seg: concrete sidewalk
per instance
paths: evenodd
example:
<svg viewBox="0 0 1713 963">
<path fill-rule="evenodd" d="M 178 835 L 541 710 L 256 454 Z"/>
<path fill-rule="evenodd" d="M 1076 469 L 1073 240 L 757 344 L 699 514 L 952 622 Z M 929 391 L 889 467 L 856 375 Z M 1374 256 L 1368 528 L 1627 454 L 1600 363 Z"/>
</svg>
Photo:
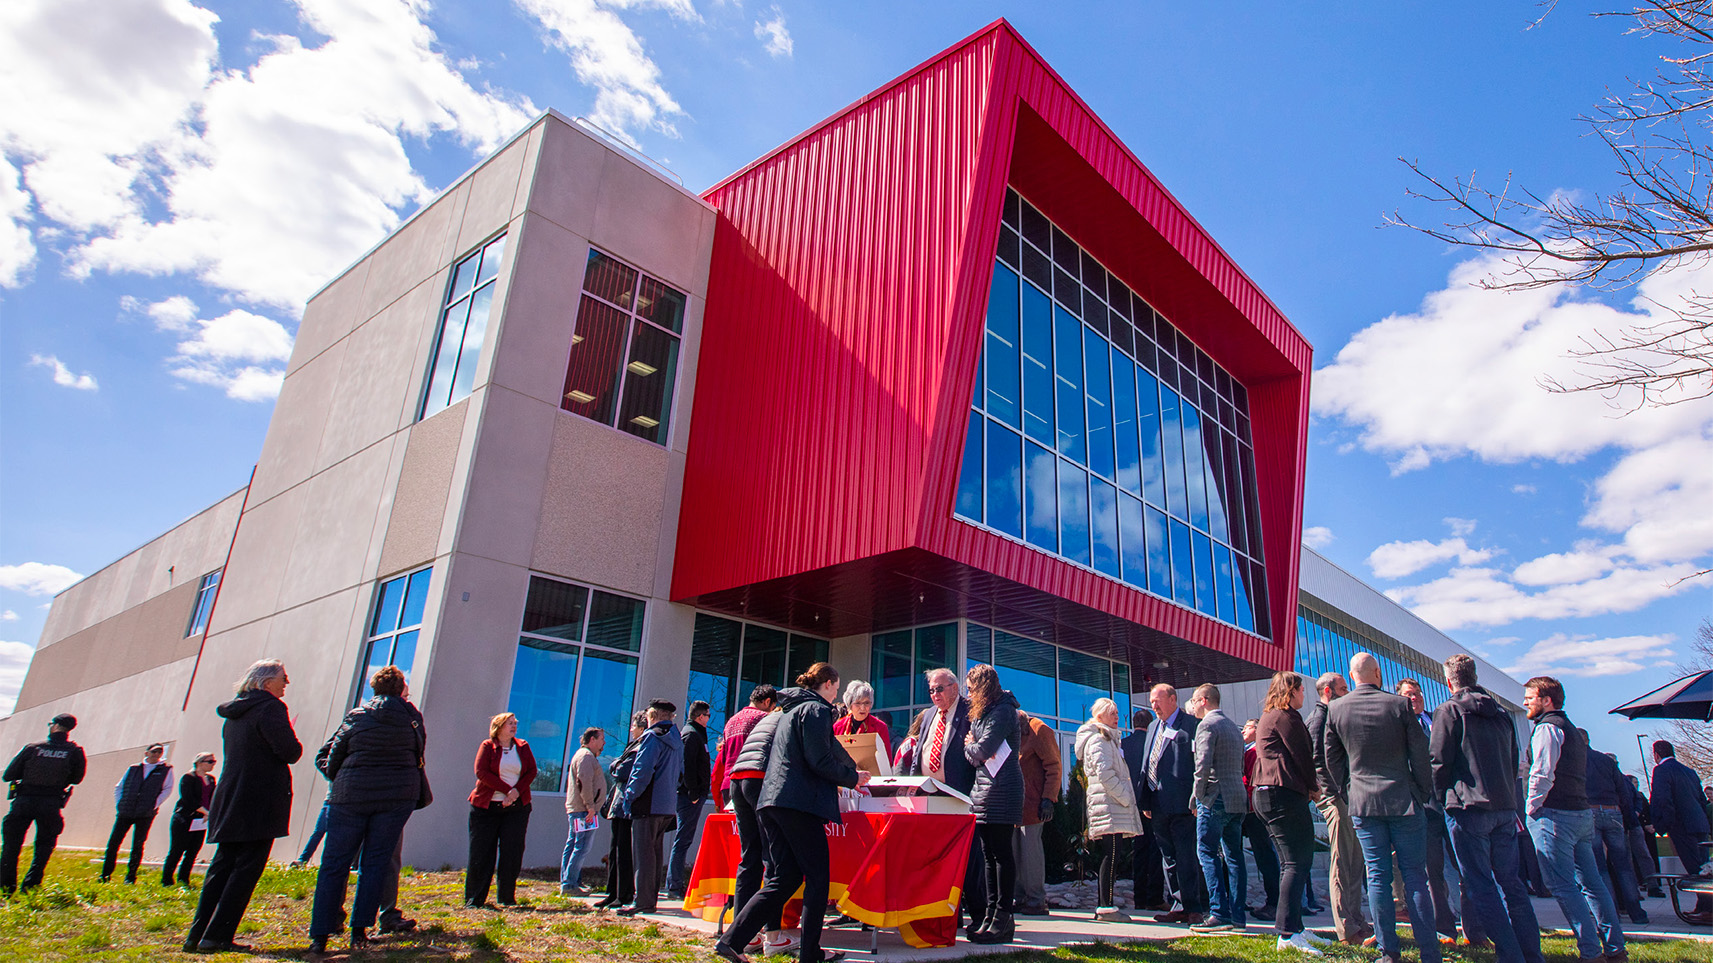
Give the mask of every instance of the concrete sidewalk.
<svg viewBox="0 0 1713 963">
<path fill-rule="evenodd" d="M 1146 922 L 1096 923 L 1088 912 L 1055 910 L 1048 917 L 1017 917 L 1016 942 L 1004 945 L 978 945 L 960 941 L 950 948 L 919 949 L 906 945 L 895 931 L 884 931 L 876 935 L 852 926 L 824 930 L 823 946 L 847 951 L 854 961 L 923 961 L 946 960 L 1026 949 L 1051 949 L 1070 943 L 1176 939 L 1191 935 L 1187 927 Z M 1673 916 L 1668 899 L 1644 900 L 1651 922 L 1645 926 L 1624 925 L 1625 934 L 1653 938 L 1690 939 L 1713 943 L 1713 930 L 1691 928 Z M 712 939 L 716 926 L 675 908 L 666 910 L 664 903 L 660 912 L 639 917 L 665 924 L 707 933 Z M 1533 899 L 1533 904 L 1542 929 L 1568 929 L 1555 899 Z M 1306 924 L 1328 939 L 1332 936 L 1330 913 L 1304 917 Z M 1247 928 L 1249 936 L 1271 936 L 1271 922 L 1262 923 L 1251 920 Z M 1409 934 L 1408 924 L 1399 925 L 1400 937 Z M 1136 920 L 1151 920 L 1152 914 L 1139 914 Z M 878 952 L 871 950 L 871 938 L 878 944 Z"/>
</svg>

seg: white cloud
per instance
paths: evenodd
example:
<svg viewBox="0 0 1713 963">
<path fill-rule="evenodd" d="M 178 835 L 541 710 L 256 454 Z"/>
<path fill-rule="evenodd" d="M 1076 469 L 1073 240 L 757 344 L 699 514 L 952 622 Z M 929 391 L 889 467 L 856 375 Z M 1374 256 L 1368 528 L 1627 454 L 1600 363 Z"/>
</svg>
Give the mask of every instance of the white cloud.
<svg viewBox="0 0 1713 963">
<path fill-rule="evenodd" d="M 246 401 L 265 401 L 277 397 L 284 375 L 284 363 L 289 359 L 294 339 L 280 322 L 238 308 L 212 319 L 199 319 L 195 303 L 181 297 L 150 305 L 146 309 L 159 328 L 182 335 L 175 354 L 169 361 L 169 372 L 176 378 L 223 389 L 230 398 Z"/>
<path fill-rule="evenodd" d="M 1447 517 L 1442 520 L 1454 536 L 1466 536 L 1473 533 L 1478 524 L 1475 520 L 1452 517 Z"/>
<path fill-rule="evenodd" d="M 35 248 L 30 225 L 32 218 L 30 196 L 21 188 L 21 173 L 4 155 L 0 153 L 0 287 L 17 287 L 24 283 L 35 261 Z"/>
<path fill-rule="evenodd" d="M 34 652 L 34 647 L 26 643 L 10 641 L 0 641 L 0 716 L 9 715 L 15 706 L 23 680 Z"/>
<path fill-rule="evenodd" d="M 1434 626 L 1447 631 L 1465 627 L 1505 625 L 1523 619 L 1557 619 L 1629 612 L 1685 590 L 1695 583 L 1681 581 L 1698 571 L 1692 563 L 1658 566 L 1622 566 L 1597 577 L 1550 585 L 1532 594 L 1518 587 L 1511 574 L 1495 568 L 1456 567 L 1447 575 L 1424 584 L 1390 589 L 1385 594 Z"/>
<path fill-rule="evenodd" d="M 9 90 L 8 110 L 0 114 L 0 147 L 20 162 L 39 213 L 69 232 L 67 258 L 76 277 L 98 270 L 161 274 L 189 273 L 250 303 L 274 305 L 295 312 L 318 285 L 401 222 L 402 211 L 431 193 L 405 153 L 405 140 L 448 133 L 477 152 L 489 151 L 519 129 L 536 110 L 527 101 L 478 89 L 438 51 L 422 0 L 292 0 L 314 48 L 291 36 L 252 37 L 272 48 L 247 70 L 221 70 L 211 13 L 183 0 L 19 0 L 0 7 L 0 88 Z"/>
<path fill-rule="evenodd" d="M 0 622 L 13 622 L 18 621 L 20 617 L 13 610 L 7 609 L 0 612 Z"/>
<path fill-rule="evenodd" d="M 57 356 L 49 355 L 32 354 L 29 365 L 48 368 L 52 373 L 52 379 L 55 384 L 79 390 L 92 391 L 98 390 L 97 380 L 90 373 L 74 374 Z"/>
<path fill-rule="evenodd" d="M 1462 537 L 1452 537 L 1436 543 L 1427 540 L 1397 541 L 1378 546 L 1368 557 L 1367 562 L 1376 576 L 1389 579 L 1401 578 L 1437 564 L 1455 559 L 1462 565 L 1473 565 L 1489 559 L 1495 554 L 1492 550 L 1471 548 Z"/>
<path fill-rule="evenodd" d="M 0 588 L 37 596 L 57 594 L 83 578 L 83 575 L 61 565 L 35 562 L 26 562 L 16 565 L 0 566 Z"/>
<path fill-rule="evenodd" d="M 794 50 L 794 43 L 785 23 L 785 16 L 776 4 L 771 9 L 772 18 L 765 21 L 757 20 L 754 26 L 755 38 L 763 41 L 765 51 L 775 58 L 790 58 Z"/>
<path fill-rule="evenodd" d="M 1522 679 L 1541 674 L 1591 677 L 1629 674 L 1646 668 L 1649 663 L 1672 658 L 1673 652 L 1670 646 L 1675 637 L 1671 635 L 1598 638 L 1557 633 L 1531 646 L 1516 663 L 1503 670 L 1512 677 Z"/>
<path fill-rule="evenodd" d="M 1676 580 L 1706 567 L 1713 540 L 1713 405 L 1692 402 L 1644 408 L 1627 414 L 1614 400 L 1592 392 L 1552 393 L 1541 386 L 1546 378 L 1573 385 L 1584 378 L 1571 354 L 1591 331 L 1611 332 L 1651 322 L 1698 284 L 1708 286 L 1713 269 L 1687 268 L 1648 277 L 1628 308 L 1581 300 L 1575 289 L 1560 287 L 1518 292 L 1491 291 L 1474 285 L 1501 266 L 1495 258 L 1477 258 L 1455 268 L 1445 289 L 1430 294 L 1416 313 L 1390 316 L 1360 331 L 1314 379 L 1313 410 L 1359 428 L 1359 446 L 1390 459 L 1394 473 L 1424 469 L 1436 461 L 1469 455 L 1494 464 L 1541 459 L 1567 463 L 1610 450 L 1618 457 L 1592 479 L 1581 526 L 1598 537 L 1578 539 L 1575 548 L 1524 561 L 1509 572 L 1477 565 L 1486 558 L 1465 557 L 1460 520 L 1446 519 L 1454 537 L 1443 542 L 1399 542 L 1377 548 L 1369 560 L 1378 575 L 1397 578 L 1455 558 L 1460 566 L 1445 577 L 1388 593 L 1440 628 L 1629 611 L 1684 589 Z M 1513 494 L 1535 494 L 1534 484 L 1515 484 Z"/>
<path fill-rule="evenodd" d="M 1303 544 L 1313 549 L 1323 548 L 1331 543 L 1336 538 L 1329 527 L 1321 526 L 1311 526 L 1304 529 L 1302 539 Z"/>
<path fill-rule="evenodd" d="M 642 130 L 654 129 L 674 138 L 678 133 L 671 119 L 684 111 L 662 84 L 659 66 L 647 55 L 639 38 L 613 10 L 656 6 L 683 20 L 699 19 L 687 0 L 513 0 L 518 7 L 535 19 L 546 32 L 548 42 L 567 54 L 577 79 L 596 90 L 595 102 L 589 116 L 592 121 L 622 136 L 631 137 Z"/>
</svg>

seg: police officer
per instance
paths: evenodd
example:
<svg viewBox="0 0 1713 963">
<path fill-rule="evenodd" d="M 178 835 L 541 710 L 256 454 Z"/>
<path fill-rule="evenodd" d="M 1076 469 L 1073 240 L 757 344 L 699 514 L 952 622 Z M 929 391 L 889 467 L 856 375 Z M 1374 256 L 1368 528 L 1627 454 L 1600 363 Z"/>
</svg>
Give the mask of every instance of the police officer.
<svg viewBox="0 0 1713 963">
<path fill-rule="evenodd" d="M 9 764 L 0 778 L 13 785 L 11 809 L 0 823 L 0 892 L 11 894 L 17 886 L 17 866 L 24 837 L 32 822 L 36 828 L 33 861 L 22 883 L 25 890 L 38 886 L 64 824 L 61 810 L 71 794 L 71 787 L 84 779 L 87 759 L 82 748 L 66 736 L 78 723 L 74 716 L 62 713 L 51 719 L 47 741 L 26 745 Z"/>
</svg>

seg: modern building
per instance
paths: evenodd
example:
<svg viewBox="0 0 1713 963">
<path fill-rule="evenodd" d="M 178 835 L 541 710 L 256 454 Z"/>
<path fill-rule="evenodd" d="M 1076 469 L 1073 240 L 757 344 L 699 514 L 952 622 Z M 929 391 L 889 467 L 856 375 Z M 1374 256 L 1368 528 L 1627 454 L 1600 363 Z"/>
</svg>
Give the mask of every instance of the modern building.
<svg viewBox="0 0 1713 963">
<path fill-rule="evenodd" d="M 992 661 L 1029 710 L 1070 731 L 1102 695 L 1128 706 L 1152 684 L 1247 683 L 1288 668 L 1315 673 L 1365 646 L 1431 686 L 1453 643 L 1300 545 L 1311 346 L 1127 148 L 1004 21 L 998 21 L 697 196 L 651 163 L 582 125 L 550 112 L 466 175 L 310 300 L 257 466 L 246 487 L 57 596 L 0 749 L 39 737 L 53 713 L 76 712 L 92 771 L 68 810 L 67 844 L 98 845 L 111 820 L 106 788 L 149 742 L 166 741 L 177 764 L 220 742 L 216 707 L 252 660 L 282 658 L 292 678 L 287 700 L 306 746 L 325 740 L 380 664 L 406 668 L 430 733 L 428 768 L 439 802 L 411 819 L 406 859 L 417 866 L 463 865 L 471 761 L 493 713 L 515 711 L 541 765 L 529 860 L 552 863 L 566 834 L 557 799 L 577 734 L 592 724 L 622 735 L 631 709 L 655 697 L 712 702 L 718 723 L 761 681 L 781 685 L 817 659 L 872 684 L 896 734 L 927 699 L 923 669 Z M 294 833 L 274 854 L 286 858 L 307 834 L 326 790 L 308 754 L 295 770 Z M 1508 699 L 1516 686 L 1484 667 Z"/>
</svg>

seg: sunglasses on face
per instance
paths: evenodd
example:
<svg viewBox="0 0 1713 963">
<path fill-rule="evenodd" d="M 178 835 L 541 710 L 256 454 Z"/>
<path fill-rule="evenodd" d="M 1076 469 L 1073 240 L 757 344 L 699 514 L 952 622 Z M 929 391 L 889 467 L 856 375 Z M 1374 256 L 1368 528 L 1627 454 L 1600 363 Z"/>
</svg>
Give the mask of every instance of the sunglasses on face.
<svg viewBox="0 0 1713 963">
<path fill-rule="evenodd" d="M 950 690 L 955 690 L 957 686 L 950 684 L 942 684 L 940 685 L 933 685 L 929 686 L 928 690 L 931 695 L 937 694 L 943 691 Z"/>
</svg>

